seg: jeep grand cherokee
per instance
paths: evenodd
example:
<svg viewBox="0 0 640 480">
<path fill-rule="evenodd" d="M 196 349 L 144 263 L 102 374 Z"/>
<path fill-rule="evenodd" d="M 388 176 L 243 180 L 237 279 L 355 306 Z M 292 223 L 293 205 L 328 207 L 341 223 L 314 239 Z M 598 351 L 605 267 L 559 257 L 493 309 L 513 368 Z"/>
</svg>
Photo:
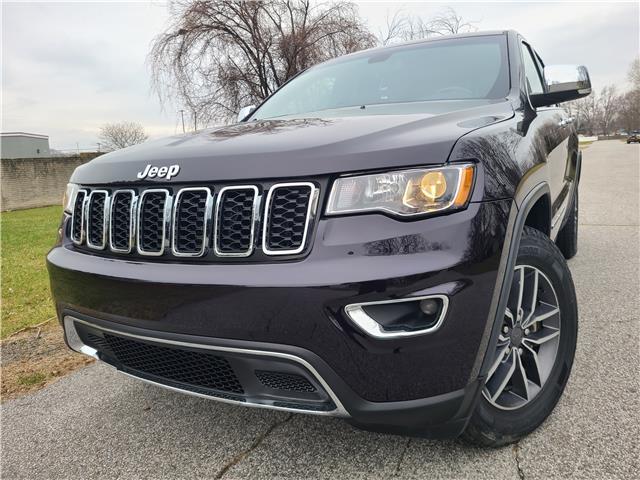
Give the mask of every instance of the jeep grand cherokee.
<svg viewBox="0 0 640 480">
<path fill-rule="evenodd" d="M 445 37 L 360 52 L 322 63 L 293 78 L 257 108 L 244 109 L 238 124 L 150 142 L 104 155 L 76 169 L 69 183 L 58 241 L 47 257 L 52 290 L 69 347 L 108 363 L 128 375 L 176 391 L 236 404 L 341 417 L 364 429 L 436 437 L 463 437 L 483 445 L 499 445 L 515 440 L 536 428 L 552 411 L 568 379 L 576 348 L 577 308 L 573 282 L 565 260 L 577 252 L 578 185 L 581 161 L 576 132 L 558 103 L 590 94 L 588 70 L 581 66 L 546 66 L 532 47 L 513 30 Z"/>
</svg>

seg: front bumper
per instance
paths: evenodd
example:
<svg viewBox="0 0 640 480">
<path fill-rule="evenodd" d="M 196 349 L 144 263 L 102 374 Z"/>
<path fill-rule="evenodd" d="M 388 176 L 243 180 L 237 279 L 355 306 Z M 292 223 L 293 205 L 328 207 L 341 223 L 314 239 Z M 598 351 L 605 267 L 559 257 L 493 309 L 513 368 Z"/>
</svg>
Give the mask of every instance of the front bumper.
<svg viewBox="0 0 640 480">
<path fill-rule="evenodd" d="M 400 222 L 377 214 L 320 220 L 310 255 L 302 261 L 264 264 L 212 264 L 206 265 L 125 261 L 80 253 L 65 241 L 49 253 L 48 262 L 53 294 L 61 320 L 67 315 L 118 333 L 140 335 L 150 339 L 186 342 L 199 348 L 220 347 L 258 351 L 263 358 L 273 353 L 295 356 L 289 360 L 323 388 L 336 408 L 326 412 L 347 417 L 358 426 L 388 431 L 428 431 L 430 436 L 452 436 L 461 432 L 482 384 L 475 370 L 493 296 L 511 201 L 472 203 L 465 212 L 412 222 Z M 447 295 L 450 307 L 440 329 L 426 335 L 392 340 L 373 339 L 354 326 L 344 313 L 345 305 L 431 294 Z"/>
</svg>

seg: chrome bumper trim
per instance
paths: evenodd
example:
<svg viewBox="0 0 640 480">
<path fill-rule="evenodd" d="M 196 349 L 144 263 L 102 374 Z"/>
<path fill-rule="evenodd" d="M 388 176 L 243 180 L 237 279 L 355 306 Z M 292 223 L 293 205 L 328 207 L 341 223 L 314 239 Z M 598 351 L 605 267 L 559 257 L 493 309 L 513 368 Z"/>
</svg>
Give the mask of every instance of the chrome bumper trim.
<svg viewBox="0 0 640 480">
<path fill-rule="evenodd" d="M 137 335 L 102 327 L 66 314 L 64 321 L 65 336 L 68 344 L 73 350 L 100 360 L 97 351 L 82 342 L 75 327 L 75 322 L 81 323 L 96 329 L 122 336 L 153 342 L 200 349 L 232 353 L 274 357 L 289 360 L 300 364 L 312 374 L 315 379 L 325 390 L 337 408 L 330 411 L 320 411 L 291 408 L 256 402 L 249 399 L 245 402 L 198 393 L 174 387 L 136 376 L 126 372 L 120 372 L 128 376 L 169 390 L 200 397 L 237 405 L 256 407 L 290 412 L 341 417 L 346 417 L 350 416 L 338 398 L 326 382 L 312 365 L 302 358 L 287 353 L 200 344 Z M 278 401 L 291 403 L 291 400 L 285 398 Z"/>
</svg>

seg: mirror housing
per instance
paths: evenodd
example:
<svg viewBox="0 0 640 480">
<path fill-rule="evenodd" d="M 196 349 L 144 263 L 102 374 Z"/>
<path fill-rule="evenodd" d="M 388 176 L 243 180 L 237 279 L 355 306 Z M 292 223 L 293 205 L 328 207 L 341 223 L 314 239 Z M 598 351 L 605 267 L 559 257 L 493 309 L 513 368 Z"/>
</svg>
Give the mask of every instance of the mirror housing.
<svg viewBox="0 0 640 480">
<path fill-rule="evenodd" d="M 237 116 L 237 122 L 242 122 L 246 118 L 256 109 L 256 105 L 249 105 L 251 106 L 246 106 L 240 109 Z"/>
<path fill-rule="evenodd" d="M 591 84 L 588 71 L 585 66 L 571 65 L 553 65 L 544 67 L 544 77 L 546 88 L 546 93 L 530 95 L 530 100 L 533 107 L 539 107 L 552 105 L 576 99 L 587 96 L 591 93 Z"/>
</svg>

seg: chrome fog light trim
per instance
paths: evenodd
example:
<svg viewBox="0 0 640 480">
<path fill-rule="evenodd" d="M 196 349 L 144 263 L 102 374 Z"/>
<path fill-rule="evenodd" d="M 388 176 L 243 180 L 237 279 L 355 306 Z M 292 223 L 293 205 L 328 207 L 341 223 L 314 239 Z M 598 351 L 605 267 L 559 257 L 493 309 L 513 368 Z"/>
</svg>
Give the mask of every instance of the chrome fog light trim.
<svg viewBox="0 0 640 480">
<path fill-rule="evenodd" d="M 448 309 L 449 300 L 446 295 L 426 295 L 399 299 L 351 304 L 345 307 L 345 312 L 355 325 L 366 334 L 374 338 L 384 340 L 417 336 L 434 332 L 439 329 L 443 322 Z M 442 306 L 440 314 L 435 324 L 427 328 L 416 330 L 410 330 L 388 331 L 365 311 L 364 307 L 368 306 L 407 302 L 419 302 L 428 299 L 438 299 L 442 301 Z"/>
</svg>

